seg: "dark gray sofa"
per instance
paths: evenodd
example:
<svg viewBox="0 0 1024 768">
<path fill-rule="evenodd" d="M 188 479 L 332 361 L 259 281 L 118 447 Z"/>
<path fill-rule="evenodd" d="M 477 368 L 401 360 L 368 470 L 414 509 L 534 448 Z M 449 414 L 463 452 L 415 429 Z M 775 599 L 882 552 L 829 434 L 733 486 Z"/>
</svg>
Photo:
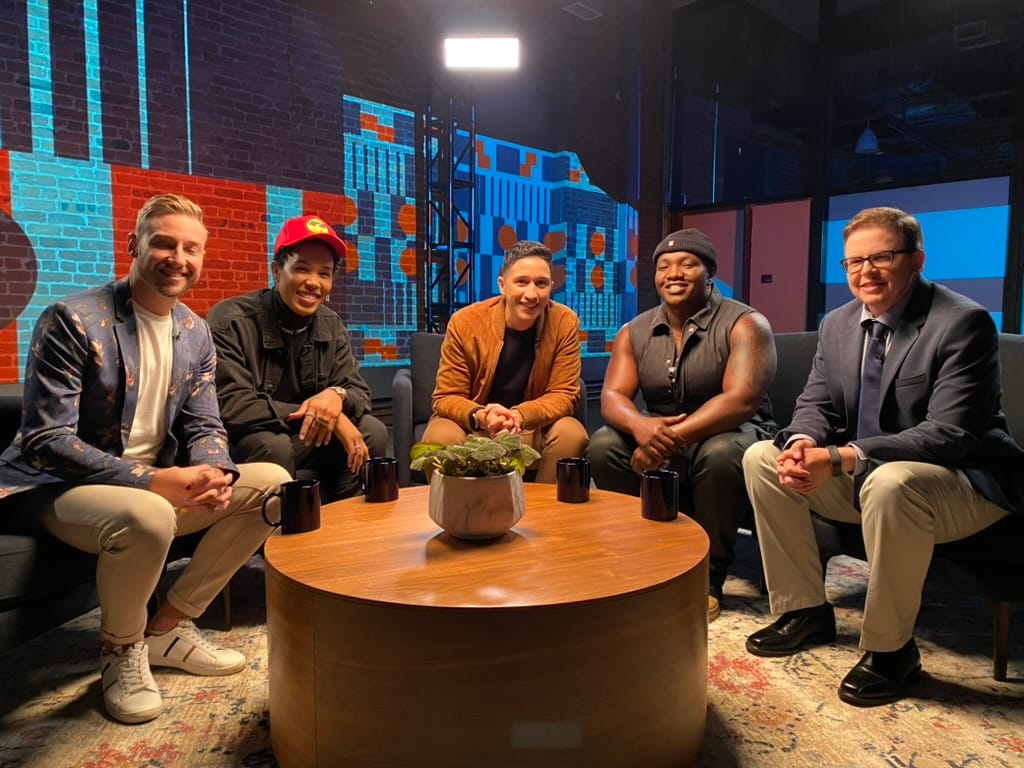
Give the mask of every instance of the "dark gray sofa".
<svg viewBox="0 0 1024 768">
<path fill-rule="evenodd" d="M 96 557 L 73 548 L 52 537 L 44 529 L 31 527 L 23 529 L 7 516 L 0 514 L 0 653 L 24 642 L 47 630 L 96 607 L 98 602 L 95 586 Z M 20 384 L 0 384 L 0 451 L 9 445 L 21 423 L 22 388 Z M 226 588 L 199 621 L 200 625 L 230 629 L 230 589 Z M 190 556 L 202 535 L 198 532 L 174 540 L 167 562 Z"/>
<path fill-rule="evenodd" d="M 1020 553 L 1024 542 L 1024 515 L 1011 515 L 988 529 L 966 539 L 937 546 L 928 578 L 940 578 L 986 600 L 993 610 L 993 679 L 1006 680 L 1008 641 L 1011 603 L 1024 601 L 1024 559 Z M 817 342 L 817 332 L 776 334 L 776 344 L 779 358 L 778 375 L 769 392 L 777 422 L 784 427 L 789 423 L 795 402 L 808 377 Z M 1017 395 L 1024 390 L 1024 337 L 1014 334 L 1000 334 L 1000 347 L 1003 393 L 1002 406 L 1012 433 L 1018 440 L 1024 439 L 1024 403 Z M 831 521 L 816 515 L 812 518 L 823 567 L 831 557 L 841 554 L 866 560 L 860 526 Z"/>
<path fill-rule="evenodd" d="M 13 522 L 0 514 L 0 652 L 19 644 L 52 627 L 94 608 L 98 604 L 95 589 L 95 557 L 77 550 L 41 532 L 14 533 Z M 9 445 L 21 422 L 21 385 L 9 384 L 0 387 L 0 451 Z"/>
</svg>

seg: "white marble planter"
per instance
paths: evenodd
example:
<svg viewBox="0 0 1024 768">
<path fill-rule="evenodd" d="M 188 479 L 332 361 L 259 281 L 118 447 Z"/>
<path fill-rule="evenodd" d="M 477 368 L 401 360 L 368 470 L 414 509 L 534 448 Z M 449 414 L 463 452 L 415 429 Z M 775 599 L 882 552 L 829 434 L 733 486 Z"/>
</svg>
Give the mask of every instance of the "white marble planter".
<svg viewBox="0 0 1024 768">
<path fill-rule="evenodd" d="M 428 504 L 430 518 L 445 531 L 457 538 L 474 540 L 491 539 L 500 536 L 516 524 L 525 512 L 525 503 L 522 476 L 519 472 L 514 471 L 504 475 L 475 478 L 445 476 L 439 472 L 432 473 Z"/>
</svg>

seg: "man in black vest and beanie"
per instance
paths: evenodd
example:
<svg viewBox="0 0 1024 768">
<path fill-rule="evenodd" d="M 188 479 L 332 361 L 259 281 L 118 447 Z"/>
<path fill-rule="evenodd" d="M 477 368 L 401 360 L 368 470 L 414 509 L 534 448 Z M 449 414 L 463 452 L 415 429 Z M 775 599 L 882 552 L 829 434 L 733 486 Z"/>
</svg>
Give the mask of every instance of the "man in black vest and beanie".
<svg viewBox="0 0 1024 768">
<path fill-rule="evenodd" d="M 746 447 L 775 433 L 766 392 L 776 372 L 776 355 L 771 327 L 765 317 L 743 303 L 723 297 L 713 280 L 718 256 L 709 238 L 697 229 L 684 229 L 668 235 L 654 250 L 655 285 L 662 302 L 625 325 L 616 335 L 601 395 L 601 413 L 607 425 L 594 433 L 587 453 L 597 487 L 638 495 L 642 471 L 664 465 L 679 472 L 681 509 L 703 525 L 710 538 L 709 621 L 717 617 L 739 522 L 751 512 L 743 484 L 741 460 Z M 634 402 L 638 391 L 643 393 L 645 408 L 642 412 Z"/>
</svg>

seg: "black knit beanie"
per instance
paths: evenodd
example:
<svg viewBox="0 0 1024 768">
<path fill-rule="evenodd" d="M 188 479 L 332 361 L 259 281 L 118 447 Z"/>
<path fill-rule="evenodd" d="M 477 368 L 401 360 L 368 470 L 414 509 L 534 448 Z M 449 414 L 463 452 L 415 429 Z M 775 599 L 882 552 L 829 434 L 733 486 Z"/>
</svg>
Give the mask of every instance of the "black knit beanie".
<svg viewBox="0 0 1024 768">
<path fill-rule="evenodd" d="M 717 252 L 707 235 L 697 229 L 690 228 L 676 231 L 668 235 L 658 244 L 653 253 L 652 261 L 656 264 L 659 256 L 664 253 L 673 252 L 689 252 L 700 258 L 713 274 L 717 268 Z"/>
</svg>

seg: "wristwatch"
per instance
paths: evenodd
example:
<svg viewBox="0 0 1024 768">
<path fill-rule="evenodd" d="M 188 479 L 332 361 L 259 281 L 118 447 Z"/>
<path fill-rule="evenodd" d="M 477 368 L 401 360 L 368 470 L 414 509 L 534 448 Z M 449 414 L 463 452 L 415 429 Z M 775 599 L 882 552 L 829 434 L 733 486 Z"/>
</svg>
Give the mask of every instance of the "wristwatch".
<svg viewBox="0 0 1024 768">
<path fill-rule="evenodd" d="M 338 386 L 332 386 L 327 388 L 337 393 L 341 398 L 344 402 L 347 398 L 347 391 L 344 387 Z"/>
<path fill-rule="evenodd" d="M 838 448 L 834 445 L 828 445 L 827 448 L 830 458 L 833 476 L 841 476 L 843 473 L 842 463 Z"/>
<path fill-rule="evenodd" d="M 470 426 L 473 431 L 477 431 L 480 429 L 479 425 L 477 421 L 476 415 L 478 411 L 483 409 L 480 407 L 476 407 L 470 412 L 469 416 L 469 420 Z"/>
</svg>

